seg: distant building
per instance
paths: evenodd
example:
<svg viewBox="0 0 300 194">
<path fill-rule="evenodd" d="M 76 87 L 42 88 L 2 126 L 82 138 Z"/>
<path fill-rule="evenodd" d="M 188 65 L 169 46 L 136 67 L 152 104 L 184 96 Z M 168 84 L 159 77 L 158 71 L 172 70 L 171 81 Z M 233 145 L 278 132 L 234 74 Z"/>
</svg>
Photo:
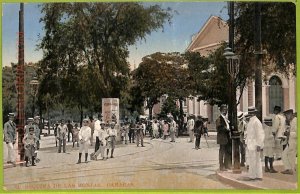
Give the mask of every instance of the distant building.
<svg viewBox="0 0 300 194">
<path fill-rule="evenodd" d="M 295 76 L 291 75 L 288 77 L 282 74 L 275 72 L 271 72 L 270 74 L 264 73 L 265 80 L 263 80 L 262 92 L 263 116 L 264 117 L 270 114 L 272 114 L 274 106 L 277 105 L 281 106 L 283 110 L 289 109 L 290 108 L 295 110 L 296 106 L 296 80 Z M 199 52 L 203 56 L 207 56 L 211 52 L 215 50 L 224 42 L 228 42 L 228 38 L 229 28 L 226 22 L 220 18 L 215 16 L 211 16 L 204 25 L 199 32 L 195 35 L 190 44 L 186 50 L 193 52 Z M 218 108 L 215 106 L 211 106 L 206 104 L 202 101 L 198 102 L 194 100 L 187 100 L 187 113 L 191 114 L 207 116 L 212 123 L 214 122 L 218 113 Z M 246 112 L 249 106 L 255 106 L 255 95 L 254 82 L 251 82 L 244 90 L 238 109 L 240 111 Z M 239 90 L 237 93 L 237 98 L 239 95 Z"/>
<path fill-rule="evenodd" d="M 277 72 L 272 72 L 268 74 L 264 73 L 265 78 L 263 81 L 262 91 L 263 117 L 272 114 L 274 105 L 279 105 L 284 110 L 291 108 L 295 110 L 296 106 L 296 77 L 291 75 L 288 77 Z M 193 35 L 191 42 L 185 51 L 198 52 L 203 56 L 208 56 L 210 52 L 212 52 L 221 46 L 222 42 L 228 42 L 229 29 L 227 23 L 220 18 L 215 16 L 211 16 L 197 34 Z M 204 101 L 197 101 L 197 96 L 192 99 L 188 98 L 184 101 L 183 106 L 184 113 L 188 115 L 192 114 L 196 116 L 200 115 L 208 118 L 210 123 L 214 124 L 216 119 L 219 115 L 219 110 L 216 105 L 212 106 Z M 243 94 L 240 100 L 240 104 L 238 106 L 238 111 L 246 112 L 249 106 L 255 106 L 255 95 L 254 82 L 251 82 L 244 90 Z M 163 95 L 160 100 L 160 103 L 155 105 L 153 109 L 153 115 L 158 114 L 160 111 L 163 103 L 167 97 L 167 95 Z M 239 91 L 237 91 L 237 98 L 239 95 Z M 148 110 L 144 113 L 148 114 Z"/>
</svg>

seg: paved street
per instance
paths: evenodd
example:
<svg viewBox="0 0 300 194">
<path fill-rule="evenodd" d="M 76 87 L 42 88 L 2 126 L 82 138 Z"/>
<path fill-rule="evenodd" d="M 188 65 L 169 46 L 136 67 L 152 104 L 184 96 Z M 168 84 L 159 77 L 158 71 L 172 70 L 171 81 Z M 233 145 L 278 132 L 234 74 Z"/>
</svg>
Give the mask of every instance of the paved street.
<svg viewBox="0 0 300 194">
<path fill-rule="evenodd" d="M 41 149 L 39 151 L 38 155 L 41 160 L 36 167 L 20 167 L 4 169 L 4 184 L 7 190 L 22 189 L 28 190 L 53 189 L 230 189 L 231 187 L 222 183 L 217 180 L 215 172 L 218 167 L 218 149 L 215 141 L 210 137 L 208 149 L 203 137 L 201 144 L 202 149 L 198 150 L 193 149 L 194 144 L 187 142 L 188 138 L 184 137 L 176 139 L 176 143 L 172 143 L 167 140 L 156 139 L 152 140 L 146 137 L 145 144 L 146 147 L 137 147 L 136 144 L 124 145 L 118 145 L 114 153 L 115 158 L 104 161 L 89 161 L 89 163 L 76 164 L 78 157 L 78 148 L 73 148 L 70 142 L 67 146 L 67 153 L 57 153 L 53 136 L 48 137 L 42 137 Z M 88 152 L 92 153 L 92 146 Z"/>
</svg>

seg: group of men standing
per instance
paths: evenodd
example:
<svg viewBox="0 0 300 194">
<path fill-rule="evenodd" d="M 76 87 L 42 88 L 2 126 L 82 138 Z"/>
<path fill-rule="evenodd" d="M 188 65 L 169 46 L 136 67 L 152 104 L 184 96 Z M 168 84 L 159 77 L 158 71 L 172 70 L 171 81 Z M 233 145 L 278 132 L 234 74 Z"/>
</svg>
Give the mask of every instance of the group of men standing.
<svg viewBox="0 0 300 194">
<path fill-rule="evenodd" d="M 254 107 L 249 107 L 247 114 L 239 113 L 238 116 L 238 129 L 240 133 L 240 144 L 241 166 L 245 166 L 245 162 L 249 168 L 248 172 L 248 176 L 246 180 L 262 180 L 263 176 L 262 169 L 262 156 L 264 156 L 265 166 L 265 172 L 270 173 L 277 173 L 273 165 L 276 155 L 278 159 L 282 158 L 283 163 L 285 170 L 280 173 L 286 174 L 293 174 L 295 170 L 296 155 L 297 129 L 296 125 L 297 121 L 296 115 L 291 108 L 281 113 L 281 108 L 278 106 L 274 106 L 274 114 L 273 118 L 265 117 L 262 123 L 257 116 L 258 110 Z M 223 104 L 220 108 L 220 115 L 216 121 L 217 135 L 217 142 L 220 146 L 219 153 L 219 163 L 221 171 L 225 171 L 231 168 L 231 132 L 230 123 L 227 118 L 227 106 Z"/>
<path fill-rule="evenodd" d="M 26 163 L 25 166 L 28 167 L 30 161 L 32 166 L 36 166 L 35 161 L 37 159 L 37 155 L 36 150 L 38 150 L 40 146 L 39 140 L 40 140 L 39 116 L 35 116 L 34 118 L 28 118 L 27 121 L 27 125 L 25 125 L 24 130 L 25 133 L 23 138 L 22 141 L 24 145 L 25 151 L 25 159 Z M 14 149 L 14 146 L 16 142 L 17 135 L 17 131 L 16 124 L 14 121 L 15 117 L 14 113 L 9 113 L 8 117 L 9 119 L 4 125 L 4 140 L 6 143 L 8 151 L 8 159 L 7 163 L 11 163 L 15 168 L 16 164 L 16 157 Z"/>
</svg>

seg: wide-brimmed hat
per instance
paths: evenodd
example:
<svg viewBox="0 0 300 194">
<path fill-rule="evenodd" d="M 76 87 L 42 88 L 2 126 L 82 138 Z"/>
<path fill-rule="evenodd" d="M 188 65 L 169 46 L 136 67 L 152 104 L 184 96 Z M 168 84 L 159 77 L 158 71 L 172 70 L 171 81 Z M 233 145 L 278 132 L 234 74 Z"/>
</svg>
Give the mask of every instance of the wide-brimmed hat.
<svg viewBox="0 0 300 194">
<path fill-rule="evenodd" d="M 14 113 L 10 113 L 9 112 L 8 117 L 15 117 L 15 114 Z"/>
<path fill-rule="evenodd" d="M 27 119 L 28 123 L 29 121 L 33 121 L 35 119 L 31 118 L 29 118 Z"/>
<path fill-rule="evenodd" d="M 272 118 L 270 117 L 266 117 L 263 119 L 264 123 L 272 123 Z"/>
<path fill-rule="evenodd" d="M 101 123 L 100 121 L 100 125 L 105 125 L 106 123 L 102 121 Z"/>
<path fill-rule="evenodd" d="M 89 121 L 89 118 L 84 118 L 83 121 Z"/>
<path fill-rule="evenodd" d="M 285 115 L 288 114 L 293 114 L 293 109 L 289 109 L 283 112 Z"/>
<path fill-rule="evenodd" d="M 34 119 L 37 120 L 35 119 L 40 119 L 40 116 L 35 116 Z"/>
<path fill-rule="evenodd" d="M 256 113 L 257 112 L 259 111 L 254 107 L 248 107 L 248 115 L 252 115 Z"/>
<path fill-rule="evenodd" d="M 242 119 L 244 115 L 244 113 L 242 112 L 238 112 L 237 114 L 237 118 L 240 119 Z"/>
</svg>

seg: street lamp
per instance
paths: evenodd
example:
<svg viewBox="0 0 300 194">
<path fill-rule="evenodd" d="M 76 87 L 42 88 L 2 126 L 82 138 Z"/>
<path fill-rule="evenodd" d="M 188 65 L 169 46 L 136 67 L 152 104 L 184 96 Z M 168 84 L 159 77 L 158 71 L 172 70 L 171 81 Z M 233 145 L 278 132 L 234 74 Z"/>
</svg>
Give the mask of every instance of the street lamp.
<svg viewBox="0 0 300 194">
<path fill-rule="evenodd" d="M 32 113 L 32 118 L 34 117 L 35 107 L 35 99 L 38 92 L 39 82 L 36 76 L 34 76 L 32 80 L 31 80 L 29 84 L 30 84 L 31 94 L 33 96 L 33 100 Z"/>
<path fill-rule="evenodd" d="M 240 166 L 240 153 L 239 149 L 240 139 L 240 134 L 237 127 L 237 115 L 236 96 L 236 92 L 235 85 L 234 87 L 236 77 L 239 72 L 239 67 L 240 63 L 239 56 L 238 56 L 233 52 L 232 52 L 230 47 L 226 47 L 228 48 L 225 48 L 223 56 L 227 59 L 227 69 L 228 73 L 230 76 L 230 84 L 229 101 L 228 114 L 230 122 L 231 135 L 232 141 L 232 153 L 233 169 L 233 173 L 241 173 Z"/>
</svg>

